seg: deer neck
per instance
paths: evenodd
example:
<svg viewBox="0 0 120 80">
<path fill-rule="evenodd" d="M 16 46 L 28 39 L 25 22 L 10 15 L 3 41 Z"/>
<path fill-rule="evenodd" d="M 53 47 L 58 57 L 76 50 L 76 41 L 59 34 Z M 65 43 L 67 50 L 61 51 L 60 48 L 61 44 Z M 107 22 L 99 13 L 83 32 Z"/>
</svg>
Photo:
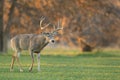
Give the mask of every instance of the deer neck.
<svg viewBox="0 0 120 80">
<path fill-rule="evenodd" d="M 46 45 L 50 42 L 46 40 L 45 39 L 45 43 L 41 46 L 41 50 L 46 46 L 48 46 Z"/>
<path fill-rule="evenodd" d="M 50 41 L 49 38 L 45 36 L 45 42 L 47 45 Z"/>
</svg>

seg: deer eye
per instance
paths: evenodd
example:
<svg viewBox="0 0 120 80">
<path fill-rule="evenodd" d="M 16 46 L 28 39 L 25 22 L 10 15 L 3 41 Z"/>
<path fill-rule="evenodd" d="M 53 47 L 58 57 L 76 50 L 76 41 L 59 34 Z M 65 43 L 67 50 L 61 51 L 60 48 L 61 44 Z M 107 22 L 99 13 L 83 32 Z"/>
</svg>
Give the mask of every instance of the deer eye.
<svg viewBox="0 0 120 80">
<path fill-rule="evenodd" d="M 46 33 L 47 37 L 49 34 L 50 33 Z"/>
<path fill-rule="evenodd" d="M 58 34 L 58 32 L 54 32 L 53 34 L 54 36 Z"/>
<path fill-rule="evenodd" d="M 47 36 L 50 37 L 50 34 L 48 32 Z"/>
<path fill-rule="evenodd" d="M 46 35 L 49 37 L 50 37 L 50 35 Z"/>
</svg>

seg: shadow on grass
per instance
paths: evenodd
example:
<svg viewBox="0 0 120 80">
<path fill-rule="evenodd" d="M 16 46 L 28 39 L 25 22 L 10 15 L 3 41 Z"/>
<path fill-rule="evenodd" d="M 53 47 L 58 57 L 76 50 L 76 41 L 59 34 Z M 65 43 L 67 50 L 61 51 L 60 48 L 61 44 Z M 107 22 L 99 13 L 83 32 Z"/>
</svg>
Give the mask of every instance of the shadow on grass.
<svg viewBox="0 0 120 80">
<path fill-rule="evenodd" d="M 78 56 L 85 57 L 120 57 L 120 53 L 116 52 L 83 52 L 83 53 L 78 55 Z"/>
</svg>

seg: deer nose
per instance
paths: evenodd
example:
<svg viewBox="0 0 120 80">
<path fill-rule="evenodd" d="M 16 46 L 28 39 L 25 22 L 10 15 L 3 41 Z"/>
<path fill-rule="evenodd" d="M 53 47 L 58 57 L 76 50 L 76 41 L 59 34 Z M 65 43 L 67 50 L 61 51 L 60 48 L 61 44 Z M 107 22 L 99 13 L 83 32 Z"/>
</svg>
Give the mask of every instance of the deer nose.
<svg viewBox="0 0 120 80">
<path fill-rule="evenodd" d="M 52 43 L 56 42 L 54 41 L 56 40 L 51 40 Z"/>
</svg>

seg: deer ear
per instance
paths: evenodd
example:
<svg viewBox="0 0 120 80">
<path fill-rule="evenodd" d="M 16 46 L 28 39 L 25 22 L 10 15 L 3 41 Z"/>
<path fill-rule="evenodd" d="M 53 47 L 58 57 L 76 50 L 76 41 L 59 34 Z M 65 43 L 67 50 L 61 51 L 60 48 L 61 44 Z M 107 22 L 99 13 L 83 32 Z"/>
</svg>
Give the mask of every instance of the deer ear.
<svg viewBox="0 0 120 80">
<path fill-rule="evenodd" d="M 46 32 L 42 33 L 47 36 L 49 36 L 49 33 L 44 33 Z"/>
<path fill-rule="evenodd" d="M 54 36 L 58 34 L 58 32 L 54 32 L 53 34 Z"/>
</svg>

